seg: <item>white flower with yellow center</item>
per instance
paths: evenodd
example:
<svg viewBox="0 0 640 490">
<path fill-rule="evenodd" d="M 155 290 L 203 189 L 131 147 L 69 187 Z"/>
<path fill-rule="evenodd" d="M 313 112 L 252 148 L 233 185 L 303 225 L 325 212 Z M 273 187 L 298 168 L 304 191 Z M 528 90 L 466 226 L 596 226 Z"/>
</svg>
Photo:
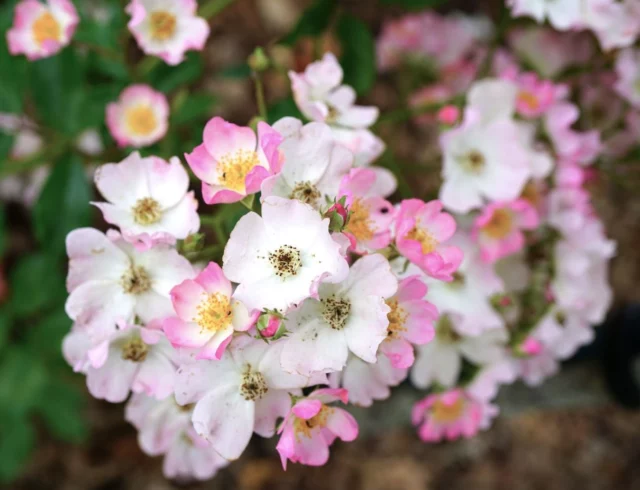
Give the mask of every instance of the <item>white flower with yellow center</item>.
<svg viewBox="0 0 640 490">
<path fill-rule="evenodd" d="M 96 170 L 95 177 L 96 186 L 107 202 L 92 203 L 101 210 L 106 222 L 119 226 L 125 239 L 135 244 L 140 249 L 147 249 L 158 243 L 174 244 L 177 239 L 184 239 L 189 235 L 197 232 L 200 226 L 200 221 L 197 211 L 197 202 L 192 192 L 188 192 L 189 180 L 188 175 L 178 158 L 174 157 L 168 162 L 156 157 L 142 158 L 138 152 L 134 152 L 118 164 L 104 164 Z"/>
<path fill-rule="evenodd" d="M 46 4 L 36 0 L 23 0 L 16 5 L 13 27 L 6 34 L 9 51 L 12 55 L 25 54 L 30 61 L 51 56 L 69 43 L 79 21 L 78 14 L 71 0 L 47 0 Z"/>
<path fill-rule="evenodd" d="M 281 172 L 264 180 L 261 188 L 263 198 L 273 195 L 301 201 L 321 210 L 327 208 L 337 196 L 341 180 L 349 171 L 353 164 L 353 154 L 343 146 L 335 142 L 330 127 L 325 124 L 313 122 L 303 126 L 300 120 L 287 116 L 275 123 L 273 128 L 285 138 L 279 148 L 284 161 Z"/>
<path fill-rule="evenodd" d="M 118 101 L 108 105 L 106 109 L 106 124 L 111 134 L 119 146 L 132 146 L 137 148 L 151 145 L 163 138 L 168 129 L 169 105 L 166 96 L 147 85 L 131 85 L 121 93 Z"/>
<path fill-rule="evenodd" d="M 108 236 L 93 228 L 82 228 L 72 231 L 67 237 L 67 252 L 69 256 L 69 272 L 67 278 L 67 288 L 70 294 L 66 304 L 67 314 L 89 337 L 92 344 L 97 345 L 109 339 L 114 332 L 117 324 L 131 324 L 136 317 L 145 323 L 174 314 L 169 295 L 173 286 L 194 275 L 193 269 L 189 262 L 175 250 L 165 245 L 159 245 L 142 253 L 122 239 L 117 232 L 110 232 Z"/>
<path fill-rule="evenodd" d="M 328 230 L 329 220 L 324 218 L 312 207 L 297 200 L 289 200 L 274 196 L 266 198 L 262 206 L 262 216 L 252 212 L 242 217 L 234 229 L 226 246 L 223 259 L 223 270 L 228 279 L 239 284 L 233 296 L 251 309 L 276 309 L 283 312 L 298 305 L 307 298 L 317 294 L 319 284 L 323 282 L 338 282 L 344 279 L 348 272 L 348 265 L 340 250 L 340 245 L 333 240 Z"/>
<path fill-rule="evenodd" d="M 206 20 L 196 15 L 198 6 L 196 0 L 132 0 L 126 8 L 127 12 L 132 16 L 128 26 L 140 47 L 146 54 L 158 56 L 172 66 L 183 62 L 185 52 L 189 50 L 202 50 L 209 35 L 210 30 Z"/>
<path fill-rule="evenodd" d="M 318 299 L 309 298 L 296 310 L 289 313 L 285 321 L 285 326 L 290 333 L 286 340 L 281 359 L 282 368 L 286 371 L 308 376 L 314 373 L 328 373 L 342 370 L 346 365 L 349 352 L 369 363 L 376 362 L 376 354 L 379 346 L 388 336 L 390 306 L 385 301 L 396 293 L 397 281 L 386 258 L 379 254 L 371 254 L 361 258 L 353 264 L 346 279 L 338 284 L 321 284 L 318 291 Z"/>
</svg>

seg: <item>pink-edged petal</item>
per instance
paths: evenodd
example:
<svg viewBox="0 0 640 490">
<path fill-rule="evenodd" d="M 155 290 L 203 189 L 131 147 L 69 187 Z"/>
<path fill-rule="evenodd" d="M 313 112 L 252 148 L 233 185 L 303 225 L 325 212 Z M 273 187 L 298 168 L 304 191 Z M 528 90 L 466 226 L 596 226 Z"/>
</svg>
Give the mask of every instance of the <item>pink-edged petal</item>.
<svg viewBox="0 0 640 490">
<path fill-rule="evenodd" d="M 223 330 L 216 332 L 197 354 L 195 359 L 205 359 L 220 360 L 226 348 L 232 339 L 233 333 L 233 327 L 229 326 Z"/>
<path fill-rule="evenodd" d="M 202 286 L 207 293 L 212 294 L 218 293 L 227 297 L 231 297 L 232 291 L 231 284 L 224 274 L 221 267 L 216 263 L 210 262 L 205 269 L 201 271 L 195 279 L 195 282 Z"/>
<path fill-rule="evenodd" d="M 195 148 L 192 152 L 184 155 L 187 162 L 194 173 L 202 182 L 214 183 L 218 181 L 217 162 L 207 150 L 203 143 Z"/>
<path fill-rule="evenodd" d="M 388 358 L 394 368 L 403 369 L 411 367 L 415 361 L 413 346 L 407 341 L 401 338 L 396 339 L 387 339 L 380 345 L 380 349 Z"/>
<path fill-rule="evenodd" d="M 316 399 L 304 399 L 297 402 L 292 409 L 293 414 L 297 417 L 306 420 L 310 419 L 319 413 L 323 405 L 321 401 Z"/>
<path fill-rule="evenodd" d="M 169 317 L 164 320 L 164 332 L 171 343 L 176 347 L 181 347 L 196 348 L 205 346 L 212 338 L 211 332 L 201 327 L 196 323 L 185 321 L 177 317 Z"/>
<path fill-rule="evenodd" d="M 358 424 L 353 416 L 345 410 L 340 408 L 332 408 L 331 413 L 327 419 L 327 429 L 328 429 L 339 438 L 344 441 L 352 441 L 357 438 L 359 430 Z"/>
<path fill-rule="evenodd" d="M 215 117 L 209 121 L 205 127 L 203 137 L 205 146 L 210 155 L 217 161 L 240 150 L 255 151 L 257 140 L 256 135 L 252 129 L 248 127 L 241 127 L 226 121 L 219 117 Z"/>
</svg>

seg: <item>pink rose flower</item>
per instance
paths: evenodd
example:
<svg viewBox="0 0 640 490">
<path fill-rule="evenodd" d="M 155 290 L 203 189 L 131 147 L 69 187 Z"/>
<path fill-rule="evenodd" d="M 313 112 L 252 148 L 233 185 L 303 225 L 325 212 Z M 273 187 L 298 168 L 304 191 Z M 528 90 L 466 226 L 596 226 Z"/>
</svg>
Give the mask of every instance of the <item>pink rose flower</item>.
<svg viewBox="0 0 640 490">
<path fill-rule="evenodd" d="M 449 391 L 430 395 L 415 404 L 412 413 L 412 423 L 418 427 L 418 433 L 421 439 L 426 442 L 439 442 L 443 440 L 454 440 L 462 437 L 470 438 L 489 425 L 491 419 L 497 415 L 498 411 L 497 407 L 486 402 L 476 400 L 460 389 L 456 389 Z"/>
<path fill-rule="evenodd" d="M 9 51 L 12 55 L 23 54 L 31 61 L 54 55 L 70 42 L 79 21 L 79 17 L 76 9 L 70 0 L 47 0 L 46 4 L 36 0 L 23 0 L 16 5 L 13 26 L 7 31 L 6 35 Z"/>
<path fill-rule="evenodd" d="M 442 203 L 437 200 L 431 201 L 426 203 L 417 199 L 402 200 L 396 219 L 396 245 L 400 253 L 431 276 L 444 281 L 451 281 L 463 258 L 462 252 L 458 247 L 443 244 L 455 234 L 456 224 L 452 216 L 442 211 Z"/>
<path fill-rule="evenodd" d="M 177 65 L 183 61 L 185 52 L 191 50 L 201 51 L 204 47 L 210 32 L 209 26 L 206 20 L 196 15 L 198 5 L 196 0 L 177 0 L 170 2 L 162 0 L 132 0 L 125 9 L 131 16 L 128 26 L 138 44 L 146 54 L 158 56 L 170 65 Z"/>
<path fill-rule="evenodd" d="M 353 416 L 343 409 L 327 405 L 338 400 L 346 404 L 348 400 L 348 390 L 327 388 L 314 391 L 308 396 L 297 401 L 287 415 L 279 431 L 281 436 L 276 448 L 280 455 L 283 467 L 286 471 L 287 460 L 311 466 L 323 466 L 329 459 L 329 448 L 337 438 L 346 441 L 352 441 L 356 439 L 358 434 L 358 425 Z"/>
<path fill-rule="evenodd" d="M 111 103 L 106 108 L 106 124 L 112 136 L 120 147 L 131 146 L 138 148 L 148 146 L 161 140 L 168 130 L 169 106 L 166 96 L 147 85 L 132 85 L 122 91 L 117 102 Z"/>
<path fill-rule="evenodd" d="M 257 193 L 265 179 L 279 172 L 282 164 L 278 147 L 282 141 L 282 136 L 267 124 L 261 121 L 257 126 L 258 136 L 250 127 L 241 127 L 226 121 L 217 116 L 209 121 L 205 127 L 203 136 L 204 142 L 185 157 L 192 170 L 202 182 L 203 199 L 209 204 L 238 202 L 248 195 Z"/>
<path fill-rule="evenodd" d="M 486 262 L 492 263 L 502 258 L 520 251 L 525 245 L 525 238 L 523 230 L 533 230 L 539 226 L 539 218 L 536 210 L 527 200 L 519 199 L 508 203 L 492 203 L 487 205 L 475 219 L 471 235 L 478 244 L 480 248 L 481 259 Z"/>
<path fill-rule="evenodd" d="M 171 289 L 171 299 L 177 315 L 164 320 L 163 325 L 168 338 L 175 347 L 197 348 L 196 359 L 220 359 L 224 350 L 232 338 L 234 331 L 245 331 L 252 327 L 259 315 L 259 311 L 250 312 L 240 301 L 232 298 L 232 289 L 230 281 L 226 278 L 219 265 L 212 262 L 193 279 L 188 279 Z"/>
</svg>

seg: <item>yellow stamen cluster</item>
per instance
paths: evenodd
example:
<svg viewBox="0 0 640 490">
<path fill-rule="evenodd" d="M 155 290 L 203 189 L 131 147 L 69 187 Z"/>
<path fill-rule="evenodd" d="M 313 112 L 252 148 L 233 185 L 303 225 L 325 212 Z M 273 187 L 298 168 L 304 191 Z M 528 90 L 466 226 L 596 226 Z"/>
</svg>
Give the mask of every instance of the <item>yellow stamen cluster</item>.
<svg viewBox="0 0 640 490">
<path fill-rule="evenodd" d="M 438 242 L 432 234 L 421 228 L 415 227 L 407 233 L 406 238 L 417 241 L 421 244 L 422 252 L 424 254 L 428 254 L 434 252 L 438 244 Z"/>
<path fill-rule="evenodd" d="M 248 401 L 255 401 L 261 399 L 268 391 L 267 383 L 263 375 L 259 372 L 253 371 L 249 368 L 245 373 L 243 377 L 243 381 L 240 387 L 240 394 Z"/>
<path fill-rule="evenodd" d="M 397 300 L 393 299 L 391 300 L 387 300 L 386 304 L 392 309 L 387 315 L 389 323 L 387 331 L 387 338 L 398 338 L 400 332 L 406 331 L 405 323 L 408 317 L 408 313 L 402 308 L 398 304 Z"/>
<path fill-rule="evenodd" d="M 269 253 L 268 259 L 275 272 L 276 275 L 282 278 L 288 278 L 296 275 L 302 266 L 302 259 L 300 251 L 295 247 L 288 245 L 283 245 L 274 251 Z"/>
<path fill-rule="evenodd" d="M 140 266 L 131 266 L 123 275 L 121 278 L 121 285 L 124 291 L 129 294 L 139 295 L 144 293 L 151 289 L 152 282 L 146 270 Z"/>
<path fill-rule="evenodd" d="M 166 11 L 156 11 L 151 13 L 149 20 L 151 36 L 155 41 L 165 41 L 173 37 L 176 31 L 177 25 L 177 19 L 175 15 Z"/>
<path fill-rule="evenodd" d="M 526 91 L 521 91 L 518 95 L 518 102 L 522 103 L 532 110 L 536 110 L 539 109 L 540 105 L 539 99 L 532 92 Z"/>
<path fill-rule="evenodd" d="M 32 24 L 32 30 L 33 36 L 37 44 L 41 46 L 48 41 L 59 41 L 61 36 L 62 30 L 60 24 L 52 14 L 47 11 L 40 15 Z"/>
<path fill-rule="evenodd" d="M 480 151 L 476 150 L 471 150 L 466 154 L 462 156 L 457 159 L 459 164 L 468 172 L 474 173 L 478 173 L 482 171 L 486 165 L 486 161 L 484 155 Z"/>
<path fill-rule="evenodd" d="M 246 177 L 253 168 L 259 164 L 259 159 L 256 151 L 244 150 L 238 150 L 220 159 L 218 167 L 219 180 L 220 184 L 236 192 L 241 193 L 245 193 L 245 183 Z"/>
<path fill-rule="evenodd" d="M 488 223 L 483 228 L 483 232 L 493 239 L 503 239 L 512 231 L 513 221 L 512 213 L 506 209 L 496 209 Z"/>
<path fill-rule="evenodd" d="M 443 423 L 451 423 L 457 421 L 461 416 L 465 407 L 465 400 L 460 396 L 455 402 L 448 404 L 439 399 L 431 406 L 431 416 L 436 422 Z"/>
<path fill-rule="evenodd" d="M 135 336 L 128 340 L 122 347 L 122 359 L 127 360 L 134 362 L 143 362 L 146 358 L 148 351 L 148 347 L 140 337 Z"/>
<path fill-rule="evenodd" d="M 139 104 L 127 109 L 125 115 L 125 124 L 129 132 L 138 136 L 148 136 L 154 131 L 155 131 L 158 125 L 158 121 L 154 111 L 150 106 L 143 104 Z"/>
<path fill-rule="evenodd" d="M 345 230 L 354 235 L 358 241 L 368 241 L 374 236 L 374 223 L 370 216 L 370 209 L 363 203 L 361 199 L 356 198 L 353 202 L 349 209 L 350 213 L 349 220 Z"/>
<path fill-rule="evenodd" d="M 223 330 L 229 326 L 232 322 L 232 310 L 229 297 L 219 293 L 207 294 L 198 305 L 196 309 L 197 314 L 193 321 L 199 325 L 203 331 L 206 330 L 213 333 Z"/>
<path fill-rule="evenodd" d="M 146 197 L 138 200 L 132 209 L 133 218 L 136 223 L 145 226 L 153 224 L 159 221 L 162 216 L 162 211 L 159 203 L 154 198 Z"/>
<path fill-rule="evenodd" d="M 345 328 L 351 309 L 351 304 L 347 299 L 331 296 L 332 297 L 325 298 L 321 300 L 322 306 L 322 315 L 324 319 L 330 326 L 333 330 L 341 330 Z"/>
<path fill-rule="evenodd" d="M 296 184 L 288 198 L 293 199 L 303 202 L 307 204 L 314 204 L 322 195 L 314 185 L 307 181 Z"/>
<path fill-rule="evenodd" d="M 522 192 L 520 198 L 524 199 L 530 203 L 533 207 L 538 207 L 540 203 L 542 198 L 537 186 L 534 182 L 530 181 L 525 186 Z"/>
<path fill-rule="evenodd" d="M 295 417 L 294 422 L 294 426 L 296 438 L 299 442 L 301 435 L 307 438 L 311 438 L 311 433 L 314 428 L 323 428 L 326 426 L 328 417 L 332 414 L 334 409 L 325 405 L 323 405 L 320 411 L 313 417 L 307 420 Z"/>
</svg>

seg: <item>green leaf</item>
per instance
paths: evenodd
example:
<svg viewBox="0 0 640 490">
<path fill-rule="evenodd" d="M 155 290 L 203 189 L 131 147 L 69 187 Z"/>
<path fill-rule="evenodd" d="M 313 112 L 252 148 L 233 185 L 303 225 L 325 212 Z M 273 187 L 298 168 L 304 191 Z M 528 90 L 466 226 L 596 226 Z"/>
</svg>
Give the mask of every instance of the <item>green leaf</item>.
<svg viewBox="0 0 640 490">
<path fill-rule="evenodd" d="M 12 268 L 10 276 L 11 291 L 10 308 L 17 318 L 23 318 L 42 310 L 50 308 L 64 299 L 65 294 L 63 277 L 52 258 L 42 253 L 25 256 Z"/>
<path fill-rule="evenodd" d="M 223 69 L 219 72 L 219 76 L 223 78 L 236 79 L 245 79 L 251 76 L 251 69 L 247 63 L 241 63 L 243 64 L 229 66 Z"/>
<path fill-rule="evenodd" d="M 198 80 L 201 76 L 203 72 L 204 64 L 202 56 L 193 52 L 187 54 L 185 61 L 178 65 L 172 66 L 162 63 L 155 66 L 149 76 L 153 86 L 161 92 L 168 93 L 184 85 L 190 84 Z"/>
<path fill-rule="evenodd" d="M 3 257 L 6 247 L 7 238 L 6 235 L 6 219 L 5 208 L 3 204 L 0 204 L 0 258 Z"/>
<path fill-rule="evenodd" d="M 28 62 L 24 56 L 14 56 L 8 53 L 8 46 L 4 38 L 0 44 L 0 112 L 18 113 L 22 112 L 22 105 L 24 93 L 24 84 Z M 6 33 L 12 24 L 15 1 L 4 2 L 0 9 L 0 33 Z"/>
<path fill-rule="evenodd" d="M 27 328 L 25 339 L 27 348 L 34 356 L 41 357 L 57 361 L 61 359 L 60 355 L 64 336 L 71 330 L 72 322 L 67 315 L 61 302 L 57 309 L 50 313 L 36 324 Z"/>
<path fill-rule="evenodd" d="M 116 50 L 119 48 L 119 35 L 125 27 L 125 20 L 124 10 L 118 2 L 108 1 L 93 0 L 90 2 L 76 2 L 78 7 L 81 19 L 74 36 L 74 41 Z"/>
<path fill-rule="evenodd" d="M 328 27 L 336 7 L 337 3 L 335 0 L 318 0 L 308 8 L 303 14 L 293 30 L 280 41 L 281 44 L 292 46 L 299 38 L 307 36 L 316 37 L 323 33 Z"/>
<path fill-rule="evenodd" d="M 198 120 L 205 119 L 212 116 L 217 101 L 216 97 L 210 94 L 194 94 L 188 96 L 178 109 L 171 114 L 171 122 L 175 125 L 180 125 L 193 122 Z"/>
<path fill-rule="evenodd" d="M 4 132 L 0 131 L 0 161 L 5 160 L 8 156 L 13 146 L 14 139 L 14 135 L 8 134 Z"/>
<path fill-rule="evenodd" d="M 0 310 L 0 353 L 2 353 L 4 348 L 9 344 L 9 337 L 11 330 L 12 323 L 9 308 L 3 306 Z"/>
<path fill-rule="evenodd" d="M 65 48 L 58 55 L 33 62 L 30 66 L 31 93 L 37 109 L 39 118 L 48 126 L 70 135 L 76 134 L 81 128 L 80 122 L 82 113 L 84 109 L 85 95 L 83 88 L 88 57 L 79 56 L 71 48 Z"/>
<path fill-rule="evenodd" d="M 337 27 L 337 35 L 341 42 L 343 51 L 341 62 L 344 72 L 344 83 L 352 86 L 359 95 L 367 93 L 372 87 L 376 78 L 376 67 L 375 44 L 374 39 L 367 25 L 360 20 L 348 14 L 340 16 Z"/>
<path fill-rule="evenodd" d="M 33 218 L 36 237 L 45 249 L 55 257 L 64 256 L 66 235 L 75 228 L 87 226 L 91 223 L 92 210 L 89 203 L 92 197 L 92 191 L 83 167 L 78 156 L 65 155 L 57 162 L 42 191 L 33 211 Z"/>
<path fill-rule="evenodd" d="M 52 377 L 47 385 L 41 392 L 41 399 L 36 409 L 38 414 L 42 416 L 47 428 L 53 436 L 65 442 L 79 443 L 85 440 L 89 432 L 86 419 L 83 414 L 84 402 L 84 397 L 76 385 L 64 381 L 58 378 Z"/>
<path fill-rule="evenodd" d="M 295 117 L 304 120 L 304 117 L 298 108 L 293 98 L 291 96 L 276 102 L 269 106 L 267 111 L 268 115 L 268 122 L 272 124 L 282 118 L 288 116 Z"/>
<path fill-rule="evenodd" d="M 445 4 L 448 0 L 381 0 L 382 3 L 388 5 L 396 5 L 404 8 L 408 10 L 419 10 L 423 9 L 432 8 Z"/>
<path fill-rule="evenodd" d="M 18 416 L 24 414 L 36 406 L 41 393 L 47 382 L 47 372 L 37 357 L 33 357 L 24 349 L 15 345 L 5 353 L 0 364 L 0 399 L 3 403 L 0 409 L 7 414 Z"/>
<path fill-rule="evenodd" d="M 16 478 L 28 459 L 35 445 L 36 435 L 35 431 L 29 420 L 24 414 L 11 417 L 7 417 L 0 413 L 0 456 L 0 481 L 7 483 Z"/>
</svg>

